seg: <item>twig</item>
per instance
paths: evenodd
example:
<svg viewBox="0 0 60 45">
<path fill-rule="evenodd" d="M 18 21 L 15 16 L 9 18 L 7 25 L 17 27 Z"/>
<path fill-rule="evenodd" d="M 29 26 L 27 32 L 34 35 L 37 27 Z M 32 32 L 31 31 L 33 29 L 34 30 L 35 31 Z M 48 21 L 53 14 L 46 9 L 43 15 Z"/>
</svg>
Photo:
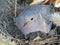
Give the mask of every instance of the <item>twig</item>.
<svg viewBox="0 0 60 45">
<path fill-rule="evenodd" d="M 17 0 L 15 0 L 15 17 L 16 17 L 17 5 Z"/>
</svg>

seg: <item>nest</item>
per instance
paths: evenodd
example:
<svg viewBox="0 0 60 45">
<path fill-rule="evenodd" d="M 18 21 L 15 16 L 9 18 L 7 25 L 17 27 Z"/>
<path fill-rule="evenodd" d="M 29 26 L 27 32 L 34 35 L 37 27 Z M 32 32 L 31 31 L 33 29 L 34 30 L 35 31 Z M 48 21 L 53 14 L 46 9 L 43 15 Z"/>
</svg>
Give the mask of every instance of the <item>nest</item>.
<svg viewBox="0 0 60 45">
<path fill-rule="evenodd" d="M 14 24 L 13 18 L 17 17 L 18 15 L 19 14 L 24 10 L 25 6 L 21 6 L 17 4 L 17 0 L 5 0 L 4 2 L 0 4 L 0 44 L 3 45 L 1 44 L 8 45 L 39 45 L 44 44 L 42 45 L 49 43 L 47 44 L 53 43 L 51 44 L 58 42 L 56 43 L 60 42 L 57 40 L 57 35 L 56 37 L 52 37 L 45 40 L 40 41 L 40 40 L 33 41 L 29 41 L 25 40 L 22 33 L 20 33 L 20 31 Z M 5 5 L 5 6 L 4 7 L 4 5 Z"/>
</svg>

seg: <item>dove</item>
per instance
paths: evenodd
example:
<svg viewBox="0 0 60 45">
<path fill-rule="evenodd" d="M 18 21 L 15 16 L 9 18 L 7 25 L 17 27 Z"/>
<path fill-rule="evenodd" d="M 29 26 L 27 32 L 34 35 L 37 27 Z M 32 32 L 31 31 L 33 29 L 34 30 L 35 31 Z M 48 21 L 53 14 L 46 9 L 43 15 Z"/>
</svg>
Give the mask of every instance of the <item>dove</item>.
<svg viewBox="0 0 60 45">
<path fill-rule="evenodd" d="M 54 11 L 51 7 L 50 5 L 34 5 L 32 6 L 31 6 L 26 9 L 21 13 L 20 12 L 19 16 L 16 17 L 14 21 L 16 26 L 18 27 L 25 36 L 25 38 L 29 38 L 27 37 L 31 38 L 29 36 L 30 34 L 34 34 L 33 33 L 36 35 L 37 33 L 37 32 L 41 32 L 42 33 L 42 37 L 41 35 L 40 39 L 41 37 L 46 38 L 46 36 L 50 31 L 52 23 L 51 21 L 50 23 L 50 16 L 51 18 L 50 14 L 54 12 Z M 32 37 L 35 39 L 38 37 L 40 36 L 36 36 L 35 35 L 36 38 Z M 34 31 L 35 32 L 36 32 L 35 34 Z M 40 33 L 38 34 L 40 35 Z M 38 38 L 38 39 L 39 39 L 40 38 Z"/>
</svg>

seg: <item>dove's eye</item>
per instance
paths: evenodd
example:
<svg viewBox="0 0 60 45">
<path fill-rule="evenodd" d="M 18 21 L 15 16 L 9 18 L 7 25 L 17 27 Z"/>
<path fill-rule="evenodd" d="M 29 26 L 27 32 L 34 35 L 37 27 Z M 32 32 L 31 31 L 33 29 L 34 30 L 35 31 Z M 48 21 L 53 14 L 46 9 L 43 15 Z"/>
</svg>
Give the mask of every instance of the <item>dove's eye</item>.
<svg viewBox="0 0 60 45">
<path fill-rule="evenodd" d="M 33 20 L 33 18 L 30 19 Z"/>
</svg>

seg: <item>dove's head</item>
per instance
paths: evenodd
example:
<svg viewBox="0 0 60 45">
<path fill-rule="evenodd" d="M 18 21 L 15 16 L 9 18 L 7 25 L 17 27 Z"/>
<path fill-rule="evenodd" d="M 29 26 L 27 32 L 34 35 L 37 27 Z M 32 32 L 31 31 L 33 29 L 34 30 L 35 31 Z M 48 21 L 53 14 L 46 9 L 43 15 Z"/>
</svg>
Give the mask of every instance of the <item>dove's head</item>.
<svg viewBox="0 0 60 45">
<path fill-rule="evenodd" d="M 32 11 L 28 11 L 28 13 L 26 12 L 24 12 L 24 14 L 20 16 L 16 17 L 16 24 L 21 31 L 22 31 L 24 35 L 28 35 L 27 34 L 39 31 L 46 33 L 48 33 L 50 31 L 45 21 L 42 17 L 41 15 L 37 14 L 35 13 L 37 12 Z"/>
</svg>

